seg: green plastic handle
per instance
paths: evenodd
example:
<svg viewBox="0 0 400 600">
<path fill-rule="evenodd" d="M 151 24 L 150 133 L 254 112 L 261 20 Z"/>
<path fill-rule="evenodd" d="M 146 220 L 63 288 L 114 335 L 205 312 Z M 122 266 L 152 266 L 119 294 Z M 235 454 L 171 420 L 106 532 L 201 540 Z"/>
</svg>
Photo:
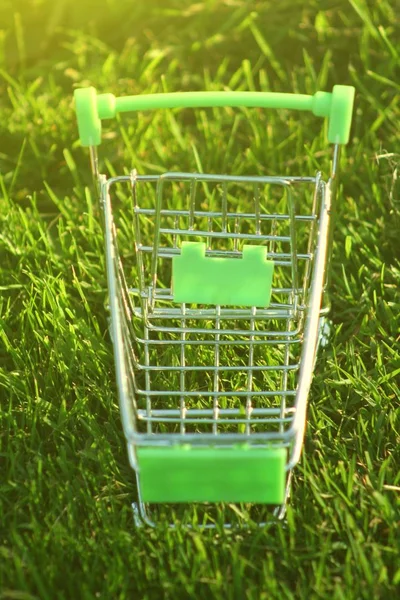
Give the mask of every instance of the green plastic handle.
<svg viewBox="0 0 400 600">
<path fill-rule="evenodd" d="M 98 94 L 93 86 L 75 90 L 75 104 L 80 140 L 83 146 L 98 146 L 101 142 L 101 120 L 115 117 L 117 113 L 144 110 L 150 110 L 162 108 L 209 107 L 252 107 L 301 110 L 311 111 L 315 116 L 329 118 L 328 141 L 335 144 L 347 144 L 349 138 L 355 90 L 352 86 L 335 85 L 332 93 L 320 91 L 312 95 L 260 92 L 193 92 L 169 93 L 116 97 L 112 94 Z"/>
</svg>

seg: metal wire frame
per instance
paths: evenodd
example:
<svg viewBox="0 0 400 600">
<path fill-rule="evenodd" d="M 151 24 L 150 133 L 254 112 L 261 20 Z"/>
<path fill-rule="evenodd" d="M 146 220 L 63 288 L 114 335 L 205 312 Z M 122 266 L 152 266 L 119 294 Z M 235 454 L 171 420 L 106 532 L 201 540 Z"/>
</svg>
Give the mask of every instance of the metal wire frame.
<svg viewBox="0 0 400 600">
<path fill-rule="evenodd" d="M 315 360 L 322 296 L 326 281 L 326 266 L 329 259 L 329 229 L 339 152 L 339 148 L 335 145 L 332 172 L 327 184 L 319 178 L 285 178 L 280 180 L 292 185 L 298 181 L 318 181 L 313 194 L 311 228 L 307 251 L 303 259 L 307 262 L 301 287 L 297 283 L 291 290 L 300 302 L 269 307 L 269 314 L 257 308 L 242 312 L 218 307 L 203 312 L 200 318 L 214 318 L 214 340 L 203 340 L 202 344 L 215 344 L 215 361 L 213 365 L 188 365 L 184 348 L 192 329 L 186 324 L 196 316 L 190 308 L 184 305 L 166 310 L 161 304 L 172 299 L 170 291 L 153 286 L 153 291 L 146 287 L 128 288 L 117 246 L 117 235 L 112 213 L 110 191 L 113 185 L 120 182 L 154 181 L 155 177 L 133 175 L 107 179 L 103 176 L 98 176 L 104 215 L 111 321 L 122 422 L 127 440 L 131 465 L 137 470 L 135 449 L 139 444 L 178 443 L 184 438 L 185 443 L 208 444 L 218 440 L 218 445 L 236 444 L 238 439 L 257 444 L 276 443 L 289 449 L 287 468 L 288 476 L 299 458 L 304 434 L 307 398 Z M 220 370 L 217 347 L 224 343 L 228 345 L 236 340 L 221 340 L 221 335 L 233 335 L 239 332 L 240 336 L 248 333 L 249 365 L 240 369 L 248 373 L 247 389 L 236 396 L 246 399 L 245 412 L 219 408 L 218 374 Z M 252 378 L 257 371 L 269 371 L 270 365 L 252 365 L 251 354 L 256 344 L 273 343 L 274 336 L 286 346 L 283 363 L 277 367 L 282 372 L 282 387 L 276 395 L 282 399 L 278 407 L 252 408 Z M 180 405 L 172 410 L 151 407 L 153 391 L 150 387 L 151 375 L 166 369 L 179 374 L 180 385 L 176 395 Z M 170 328 L 169 332 L 179 336 L 179 365 L 164 365 L 150 364 L 150 344 L 161 349 L 167 342 L 155 338 L 169 329 L 156 324 L 167 317 L 179 320 L 179 327 Z M 188 392 L 185 388 L 185 378 L 189 372 L 212 372 L 214 379 L 214 389 L 206 395 L 213 400 L 213 407 L 200 409 L 186 407 Z M 284 320 L 287 328 L 281 332 L 256 330 L 256 325 L 268 317 Z M 267 425 L 277 417 L 280 431 L 251 432 L 250 416 L 261 418 L 261 423 Z M 219 422 L 231 419 L 245 427 L 241 434 L 219 433 L 218 426 Z M 221 323 L 234 317 L 249 322 L 249 328 L 221 331 Z M 187 432 L 186 427 L 193 422 L 198 423 L 199 415 L 213 429 L 210 434 Z M 294 366 L 290 364 L 290 342 L 301 335 L 301 358 Z M 154 435 L 152 427 L 154 423 L 178 424 L 180 432 Z M 287 376 L 291 369 L 296 370 L 298 383 L 294 390 L 287 390 Z M 141 500 L 139 488 L 139 502 L 136 508 L 144 521 L 152 523 Z M 145 374 L 145 387 L 142 391 L 137 383 L 137 372 Z M 288 256 L 281 255 L 273 259 L 284 266 L 288 266 Z M 133 324 L 140 320 L 143 326 L 143 336 L 139 336 Z M 147 404 L 145 409 L 138 408 L 138 400 L 145 395 Z M 154 245 L 140 247 L 140 252 L 154 252 Z M 146 423 L 147 430 L 144 434 L 137 428 L 141 421 Z M 194 332 L 210 336 L 210 331 L 200 327 Z M 191 224 L 196 217 L 196 210 L 188 210 Z M 152 216 L 152 209 L 142 208 L 140 214 Z M 172 247 L 165 254 L 165 259 L 176 253 L 176 248 Z M 223 209 L 220 214 L 211 214 L 206 216 L 228 218 Z M 153 257 L 152 278 L 155 283 L 156 263 Z M 226 365 L 224 371 L 235 372 L 238 367 Z M 309 217 L 294 214 L 295 222 Z M 282 518 L 285 507 L 279 507 L 277 515 Z M 255 210 L 256 220 L 260 223 L 263 217 Z M 140 361 L 140 346 L 144 351 L 144 362 Z M 286 497 L 291 489 L 289 476 Z M 287 397 L 293 398 L 291 405 L 287 406 Z M 318 205 L 318 193 L 320 197 L 319 213 L 315 212 Z M 288 293 L 287 287 L 275 291 Z M 173 216 L 173 211 L 165 212 L 165 216 Z M 278 221 L 288 215 L 276 215 Z M 134 297 L 139 300 L 138 305 L 133 304 Z"/>
<path fill-rule="evenodd" d="M 271 367 L 252 365 L 251 353 L 255 345 L 260 344 L 273 344 L 277 342 L 276 337 L 280 334 L 273 331 L 265 331 L 257 332 L 257 336 L 265 339 L 255 339 L 255 324 L 257 317 L 266 319 L 266 311 L 261 311 L 261 315 L 257 315 L 257 309 L 251 308 L 250 329 L 244 329 L 236 330 L 229 329 L 221 333 L 221 321 L 223 317 L 244 318 L 242 314 L 235 311 L 227 311 L 227 314 L 223 315 L 220 306 L 215 309 L 217 315 L 216 320 L 216 329 L 212 330 L 203 328 L 191 328 L 185 327 L 186 320 L 188 316 L 186 307 L 182 307 L 180 316 L 181 318 L 181 327 L 166 327 L 154 325 L 148 317 L 149 313 L 144 291 L 144 287 L 142 285 L 142 307 L 138 309 L 131 309 L 130 314 L 125 325 L 131 333 L 130 321 L 132 314 L 138 317 L 145 315 L 145 322 L 144 337 L 140 338 L 134 333 L 133 337 L 136 343 L 143 344 L 145 349 L 144 356 L 144 364 L 139 363 L 136 359 L 136 355 L 132 351 L 132 366 L 137 369 L 143 369 L 146 374 L 146 383 L 145 390 L 141 390 L 137 385 L 133 377 L 134 387 L 137 395 L 145 394 L 148 404 L 146 417 L 144 417 L 142 411 L 138 412 L 138 417 L 143 419 L 147 418 L 151 424 L 157 414 L 151 412 L 151 398 L 155 396 L 171 396 L 171 391 L 160 390 L 150 391 L 150 373 L 153 371 L 159 371 L 163 369 L 158 365 L 150 365 L 148 358 L 148 352 L 150 345 L 179 345 L 181 354 L 183 354 L 186 346 L 201 345 L 205 345 L 209 344 L 214 345 L 218 342 L 218 346 L 243 344 L 243 340 L 238 340 L 238 335 L 249 336 L 251 349 L 248 368 L 247 369 L 250 383 L 254 371 L 263 371 L 272 370 Z M 179 370 L 181 374 L 181 389 L 176 391 L 176 395 L 182 396 L 184 394 L 188 397 L 202 396 L 201 392 L 190 392 L 183 389 L 183 380 L 185 373 L 191 370 L 198 370 L 192 365 L 182 364 L 174 370 L 173 365 L 168 365 L 164 368 L 168 371 Z M 183 337 L 179 340 L 170 340 L 150 339 L 149 333 L 159 332 L 179 334 Z M 295 337 L 298 330 L 296 331 L 287 331 L 279 336 L 282 343 L 299 343 L 299 339 Z M 282 389 L 275 392 L 253 392 L 254 396 L 262 396 L 275 395 L 283 397 L 287 395 L 294 395 L 294 390 L 288 390 Z M 215 340 L 186 340 L 185 336 L 190 333 L 217 336 Z M 217 381 L 215 381 L 214 389 L 210 394 L 215 400 L 220 396 L 226 396 L 226 392 L 218 392 L 217 388 Z M 216 363 L 210 366 L 212 371 L 214 371 L 214 379 L 220 367 L 218 363 L 218 348 L 216 351 Z M 166 314 L 166 310 L 158 312 L 153 310 L 152 319 L 165 318 Z M 281 370 L 286 373 L 291 369 L 298 369 L 298 365 L 289 365 L 287 356 L 286 363 Z M 242 367 L 230 367 L 227 364 L 225 371 L 246 370 Z M 236 339 L 226 340 L 221 340 L 221 335 L 236 335 Z M 245 392 L 232 392 L 237 397 L 249 395 L 250 391 Z M 129 294 L 126 292 L 124 304 L 125 306 L 129 305 Z M 201 365 L 199 371 L 203 371 L 207 370 L 207 366 Z M 269 315 L 277 317 L 283 316 L 278 312 Z M 153 267 L 152 278 L 154 281 L 154 268 L 155 262 L 153 259 L 152 264 Z M 285 316 L 289 323 L 291 316 L 286 312 Z M 215 417 L 217 407 L 214 402 L 213 412 Z M 108 188 L 114 182 L 108 181 Z M 157 296 L 153 294 L 152 302 L 156 298 Z M 247 404 L 247 413 L 249 413 L 249 404 Z M 116 240 L 113 239 L 114 249 Z M 207 411 L 203 416 L 208 416 Z M 298 285 L 296 285 L 295 291 L 298 289 Z M 281 418 L 285 419 L 284 413 Z M 119 288 L 121 291 L 122 287 L 120 284 Z M 268 180 L 273 181 L 273 177 Z M 272 307 L 275 311 L 277 307 Z M 225 413 L 220 413 L 221 417 Z M 188 414 L 185 417 L 190 418 Z M 183 409 L 181 406 L 181 413 Z"/>
</svg>

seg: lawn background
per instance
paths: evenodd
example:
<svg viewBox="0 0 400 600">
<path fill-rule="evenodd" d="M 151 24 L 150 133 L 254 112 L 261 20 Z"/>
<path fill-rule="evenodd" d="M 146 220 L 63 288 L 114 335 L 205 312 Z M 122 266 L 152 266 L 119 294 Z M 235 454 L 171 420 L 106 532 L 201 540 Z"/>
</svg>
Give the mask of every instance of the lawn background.
<svg viewBox="0 0 400 600">
<path fill-rule="evenodd" d="M 352 0 L 209 1 L 47 0 L 0 0 L 0 598 L 26 600 L 64 598 L 183 598 L 320 599 L 396 598 L 400 587 L 399 536 L 399 373 L 400 194 L 397 179 L 399 156 L 400 26 L 395 2 Z M 72 103 L 73 87 L 89 85 L 118 94 L 207 89 L 250 89 L 310 93 L 339 83 L 355 85 L 357 94 L 352 139 L 344 155 L 332 264 L 333 339 L 319 362 L 311 394 L 305 452 L 297 470 L 286 524 L 268 530 L 214 533 L 134 529 L 130 504 L 135 494 L 133 474 L 129 468 L 119 418 L 105 304 L 106 285 L 99 213 L 91 186 L 87 153 L 79 147 Z M 221 172 L 278 173 L 287 169 L 316 168 L 315 151 L 323 148 L 324 130 L 311 118 L 289 119 L 290 144 L 279 144 L 273 132 L 285 132 L 287 118 L 250 110 L 196 111 L 196 121 L 186 124 L 174 113 L 144 115 L 109 129 L 103 154 L 109 171 L 135 165 L 144 173 L 176 168 Z M 326 165 L 329 157 L 324 151 L 317 156 Z"/>
</svg>

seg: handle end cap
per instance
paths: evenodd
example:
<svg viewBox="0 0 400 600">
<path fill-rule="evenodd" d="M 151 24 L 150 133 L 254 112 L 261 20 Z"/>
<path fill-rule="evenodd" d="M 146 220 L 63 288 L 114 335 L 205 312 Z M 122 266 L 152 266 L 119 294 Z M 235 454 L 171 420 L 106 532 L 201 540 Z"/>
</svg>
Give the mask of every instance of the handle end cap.
<svg viewBox="0 0 400 600">
<path fill-rule="evenodd" d="M 74 93 L 75 107 L 77 116 L 79 135 L 82 146 L 98 146 L 101 142 L 101 121 L 99 117 L 97 103 L 97 94 L 94 87 L 76 89 Z"/>
<path fill-rule="evenodd" d="M 335 144 L 347 144 L 349 140 L 353 109 L 355 90 L 354 86 L 335 85 L 333 89 L 328 134 L 328 142 Z"/>
</svg>

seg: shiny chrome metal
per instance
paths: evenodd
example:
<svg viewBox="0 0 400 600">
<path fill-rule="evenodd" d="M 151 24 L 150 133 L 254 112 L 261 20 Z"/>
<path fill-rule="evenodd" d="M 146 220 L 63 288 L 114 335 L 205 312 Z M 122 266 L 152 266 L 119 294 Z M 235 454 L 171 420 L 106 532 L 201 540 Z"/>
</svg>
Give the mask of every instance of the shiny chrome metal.
<svg viewBox="0 0 400 600">
<path fill-rule="evenodd" d="M 97 184 L 99 176 L 98 155 L 96 146 L 90 146 L 89 149 L 90 160 L 92 175 L 96 184 Z"/>
</svg>

